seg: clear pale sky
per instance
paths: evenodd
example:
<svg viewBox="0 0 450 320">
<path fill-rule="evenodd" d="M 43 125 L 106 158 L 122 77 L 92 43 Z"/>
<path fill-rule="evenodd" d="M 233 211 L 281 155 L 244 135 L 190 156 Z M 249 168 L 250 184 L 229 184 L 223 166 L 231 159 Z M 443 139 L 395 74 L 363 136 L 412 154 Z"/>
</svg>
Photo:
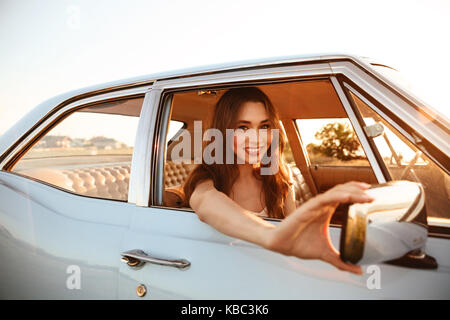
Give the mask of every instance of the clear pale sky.
<svg viewBox="0 0 450 320">
<path fill-rule="evenodd" d="M 40 102 L 58 94 L 85 86 L 128 77 L 202 65 L 267 57 L 314 53 L 341 52 L 371 57 L 396 68 L 416 87 L 418 95 L 437 109 L 450 116 L 449 88 L 450 58 L 450 0 L 368 1 L 311 1 L 178 1 L 151 1 L 71 0 L 0 0 L 0 134 Z"/>
</svg>

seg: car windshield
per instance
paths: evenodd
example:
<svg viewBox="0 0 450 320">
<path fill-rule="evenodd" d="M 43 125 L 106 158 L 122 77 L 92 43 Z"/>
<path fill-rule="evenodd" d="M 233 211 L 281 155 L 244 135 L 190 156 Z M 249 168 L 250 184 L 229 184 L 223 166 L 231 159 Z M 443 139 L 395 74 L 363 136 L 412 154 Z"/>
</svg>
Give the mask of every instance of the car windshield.
<svg viewBox="0 0 450 320">
<path fill-rule="evenodd" d="M 373 69 L 389 80 L 396 85 L 401 89 L 405 91 L 414 97 L 416 97 L 423 101 L 422 97 L 418 96 L 417 93 L 419 90 L 414 86 L 397 70 L 387 66 L 381 64 L 371 63 Z M 426 105 L 421 104 L 420 107 L 440 122 L 447 126 L 449 125 L 448 114 L 449 111 L 446 105 L 442 106 L 443 107 L 439 106 L 439 110 L 443 110 L 443 112 L 438 111 L 436 108 L 432 107 L 426 101 Z M 447 113 L 444 112 L 447 111 Z"/>
</svg>

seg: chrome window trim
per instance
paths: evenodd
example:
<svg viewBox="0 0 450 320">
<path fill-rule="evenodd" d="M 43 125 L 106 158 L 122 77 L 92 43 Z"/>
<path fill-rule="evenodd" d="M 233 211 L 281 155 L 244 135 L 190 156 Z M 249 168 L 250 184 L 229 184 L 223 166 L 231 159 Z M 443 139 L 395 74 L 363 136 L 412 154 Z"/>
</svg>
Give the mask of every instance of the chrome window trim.
<svg viewBox="0 0 450 320">
<path fill-rule="evenodd" d="M 389 106 L 389 110 L 399 118 L 407 125 L 412 128 L 416 128 L 417 132 L 421 135 L 445 155 L 450 155 L 450 144 L 448 144 L 448 138 L 440 125 L 421 112 L 421 108 L 412 102 L 407 102 L 392 89 L 388 88 L 386 83 L 381 82 L 374 74 L 365 69 L 361 69 L 357 64 L 347 61 L 338 61 L 334 62 L 329 62 L 334 74 L 341 74 L 346 77 L 357 86 L 364 89 L 367 94 L 384 106 Z M 425 116 L 427 120 L 425 123 L 422 123 Z"/>
<path fill-rule="evenodd" d="M 157 141 L 156 140 L 157 146 L 157 154 L 155 168 L 155 181 L 153 185 L 155 188 L 155 192 L 151 193 L 154 197 L 153 204 L 159 205 L 163 205 L 164 179 L 165 171 L 165 165 L 167 150 L 166 146 L 167 140 L 167 135 L 169 120 L 170 120 L 172 99 L 173 95 L 172 94 L 168 95 L 162 95 L 162 102 L 163 104 L 161 112 L 162 112 L 160 121 L 159 122 L 160 127 L 158 129 L 159 134 Z M 163 186 L 162 188 L 158 186 Z"/>
<path fill-rule="evenodd" d="M 228 84 L 235 82 L 242 81 L 248 82 L 253 80 L 255 81 L 269 79 L 276 79 L 301 77 L 325 75 L 330 75 L 332 71 L 329 64 L 319 61 L 318 63 L 314 64 L 287 66 L 281 67 L 265 66 L 258 69 L 246 70 L 240 70 L 209 75 L 203 75 L 186 78 L 178 78 L 171 80 L 164 80 L 158 81 L 159 86 L 165 90 L 173 89 L 178 90 L 187 89 L 193 86 L 202 86 Z"/>
<path fill-rule="evenodd" d="M 369 162 L 372 168 L 377 179 L 378 183 L 385 183 L 386 179 L 381 169 L 376 157 L 362 128 L 356 116 L 354 111 L 349 102 L 344 92 L 335 76 L 330 77 L 332 83 L 347 114 L 360 141 Z"/>
</svg>

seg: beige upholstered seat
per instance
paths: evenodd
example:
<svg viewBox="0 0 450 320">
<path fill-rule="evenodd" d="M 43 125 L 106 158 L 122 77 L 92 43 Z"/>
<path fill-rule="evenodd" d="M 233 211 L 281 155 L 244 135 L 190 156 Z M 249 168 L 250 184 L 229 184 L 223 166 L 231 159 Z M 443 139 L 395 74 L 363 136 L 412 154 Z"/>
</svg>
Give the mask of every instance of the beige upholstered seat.
<svg viewBox="0 0 450 320">
<path fill-rule="evenodd" d="M 126 201 L 128 196 L 128 189 L 130 173 L 130 165 L 117 165 L 113 166 L 67 169 L 57 169 L 45 168 L 25 170 L 18 172 L 19 173 L 40 180 L 81 195 L 109 199 L 113 199 Z M 165 199 L 172 199 L 168 202 L 168 206 L 179 206 L 182 194 L 180 188 L 190 173 L 198 164 L 182 162 L 178 163 L 168 161 L 165 166 L 165 186 L 166 192 L 174 190 L 173 194 L 165 194 Z M 291 167 L 295 182 L 296 202 L 298 206 L 313 196 L 298 167 Z"/>
<path fill-rule="evenodd" d="M 165 188 L 171 188 L 180 186 L 184 183 L 187 178 L 189 174 L 198 164 L 184 162 L 178 163 L 168 161 L 165 166 Z"/>
<path fill-rule="evenodd" d="M 120 166 L 86 168 L 71 170 L 63 170 L 62 173 L 64 174 L 73 182 L 72 187 L 73 191 L 78 194 L 102 198 L 122 200 L 127 200 L 130 171 L 130 165 L 122 165 Z"/>
<path fill-rule="evenodd" d="M 64 169 L 42 168 L 19 171 L 18 173 L 40 180 L 81 195 L 103 198 L 108 199 L 113 199 L 126 201 L 128 194 L 128 188 L 130 172 L 130 165 L 119 165 L 117 166 L 81 168 L 71 169 Z"/>
<path fill-rule="evenodd" d="M 130 173 L 130 165 L 118 165 L 114 166 L 80 168 L 72 169 L 63 169 L 43 168 L 18 171 L 18 173 L 40 180 L 81 195 L 109 199 L 113 199 L 126 201 L 128 196 L 128 189 Z M 165 167 L 165 188 L 172 188 L 182 185 L 190 172 L 196 165 L 187 163 L 180 163 L 168 162 Z"/>
<path fill-rule="evenodd" d="M 296 205 L 297 207 L 308 200 L 313 197 L 313 195 L 301 172 L 298 168 L 294 166 L 290 166 L 294 180 L 295 184 L 295 189 Z"/>
</svg>

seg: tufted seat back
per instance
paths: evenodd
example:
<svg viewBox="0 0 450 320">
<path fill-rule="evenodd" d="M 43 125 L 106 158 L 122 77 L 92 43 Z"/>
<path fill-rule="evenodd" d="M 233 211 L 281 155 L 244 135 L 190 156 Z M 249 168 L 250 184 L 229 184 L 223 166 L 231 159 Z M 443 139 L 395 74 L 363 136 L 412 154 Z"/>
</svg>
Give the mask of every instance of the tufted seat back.
<svg viewBox="0 0 450 320">
<path fill-rule="evenodd" d="M 128 190 L 130 174 L 130 165 L 125 164 L 123 165 L 115 165 L 103 167 L 88 167 L 69 169 L 63 169 L 43 168 L 18 171 L 18 173 L 40 180 L 81 195 L 108 199 L 112 199 L 126 201 L 128 197 Z M 191 170 L 196 166 L 195 164 L 167 162 L 165 168 L 165 188 L 172 188 L 183 184 Z"/>
<path fill-rule="evenodd" d="M 124 164 L 102 167 L 88 167 L 69 169 L 60 169 L 44 168 L 23 170 L 18 173 L 40 180 L 81 195 L 108 199 L 112 199 L 126 201 L 128 197 L 128 189 L 130 173 L 130 165 Z M 179 204 L 182 193 L 180 195 L 180 187 L 197 164 L 183 162 L 177 163 L 169 161 L 165 166 L 165 186 L 166 192 L 174 191 L 177 194 L 165 195 L 168 199 L 173 197 L 175 198 L 167 203 L 171 204 Z M 291 166 L 292 172 L 295 183 L 296 203 L 299 206 L 313 196 L 299 169 L 295 166 Z"/>
<path fill-rule="evenodd" d="M 190 173 L 198 164 L 184 162 L 176 163 L 171 161 L 167 161 L 165 165 L 165 188 L 172 188 L 180 186 L 185 182 L 187 178 Z"/>
<path fill-rule="evenodd" d="M 290 166 L 292 174 L 294 179 L 295 185 L 295 191 L 296 205 L 297 207 L 308 200 L 313 197 L 313 195 L 300 170 L 295 166 Z"/>
<path fill-rule="evenodd" d="M 120 166 L 86 168 L 71 170 L 63 170 L 62 172 L 66 177 L 72 181 L 72 188 L 75 193 L 83 195 L 102 198 L 122 200 L 126 201 L 128 196 L 128 190 L 130 171 L 130 165 L 120 165 Z"/>
</svg>

